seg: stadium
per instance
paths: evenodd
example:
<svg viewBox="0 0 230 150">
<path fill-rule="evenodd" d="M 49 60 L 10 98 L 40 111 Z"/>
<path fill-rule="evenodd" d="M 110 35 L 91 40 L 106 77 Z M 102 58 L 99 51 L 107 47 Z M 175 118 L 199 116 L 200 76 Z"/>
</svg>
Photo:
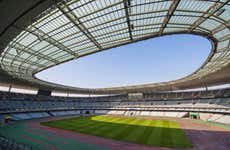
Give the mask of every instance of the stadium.
<svg viewBox="0 0 230 150">
<path fill-rule="evenodd" d="M 0 14 L 1 18 L 0 27 L 0 150 L 118 150 L 167 150 L 174 149 L 203 150 L 230 150 L 230 144 L 230 4 L 230 0 L 19 0 L 0 0 Z M 98 53 L 125 46 L 165 36 L 179 35 L 186 34 L 198 36 L 207 39 L 211 44 L 211 50 L 203 64 L 192 73 L 179 79 L 163 82 L 100 88 L 89 88 L 65 85 L 48 81 L 38 78 L 37 74 L 48 69 L 58 66 L 64 63 Z M 104 78 L 110 78 L 106 74 Z"/>
</svg>

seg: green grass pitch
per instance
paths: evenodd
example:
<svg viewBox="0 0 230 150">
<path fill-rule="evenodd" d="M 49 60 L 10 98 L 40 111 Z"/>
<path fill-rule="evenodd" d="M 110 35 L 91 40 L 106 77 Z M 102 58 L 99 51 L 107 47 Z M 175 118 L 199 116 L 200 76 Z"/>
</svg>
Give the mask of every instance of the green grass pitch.
<svg viewBox="0 0 230 150">
<path fill-rule="evenodd" d="M 179 128 L 179 124 L 175 121 L 163 120 L 151 120 L 139 118 L 130 118 L 110 116 L 91 116 L 89 117 L 80 117 L 47 122 L 42 122 L 41 124 L 46 126 L 78 132 L 107 138 L 135 143 L 150 146 L 154 146 L 176 148 L 191 148 L 192 146 L 183 130 Z"/>
</svg>

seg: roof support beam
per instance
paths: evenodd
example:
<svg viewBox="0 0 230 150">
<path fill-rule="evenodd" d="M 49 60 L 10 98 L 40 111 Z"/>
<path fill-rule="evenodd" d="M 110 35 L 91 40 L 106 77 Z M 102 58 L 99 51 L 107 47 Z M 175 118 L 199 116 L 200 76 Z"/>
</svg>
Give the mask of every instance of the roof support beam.
<svg viewBox="0 0 230 150">
<path fill-rule="evenodd" d="M 43 59 L 47 60 L 56 64 L 60 62 L 48 56 L 38 52 L 33 51 L 33 50 L 28 47 L 21 44 L 17 42 L 14 42 L 13 45 L 7 45 L 10 47 L 14 48 L 20 52 L 20 53 L 22 52 L 27 53 L 31 55 L 30 57 L 33 56 L 37 56 L 37 60 Z M 21 68 L 24 66 L 22 65 L 29 62 L 28 61 L 30 60 L 26 59 L 25 60 L 21 62 L 22 63 L 18 66 L 18 70 L 25 70 Z M 24 71 L 27 72 L 28 72 L 30 68 L 28 68 Z"/>
<path fill-rule="evenodd" d="M 91 42 L 93 42 L 98 49 L 103 49 L 103 48 L 97 41 L 89 31 L 82 23 L 80 20 L 71 10 L 67 5 L 65 2 L 62 2 L 60 5 L 56 3 L 56 0 L 54 0 L 55 3 L 57 8 L 67 17 L 70 21 L 71 22 L 87 37 Z"/>
<path fill-rule="evenodd" d="M 129 9 L 131 4 L 130 0 L 123 0 L 123 2 L 125 10 L 126 19 L 128 27 L 129 34 L 131 42 L 133 40 L 132 31 L 133 26 L 132 25 L 130 22 L 129 13 Z"/>
<path fill-rule="evenodd" d="M 14 42 L 13 45 L 9 44 L 8 46 L 12 48 L 14 48 L 25 53 L 27 53 L 33 56 L 37 56 L 37 57 L 45 59 L 50 61 L 54 63 L 58 63 L 60 62 L 48 56 L 38 52 L 36 52 L 31 49 L 30 48 L 23 45 L 17 42 Z"/>
<path fill-rule="evenodd" d="M 222 23 L 221 25 L 212 30 L 212 34 L 217 34 L 215 33 L 222 31 L 220 30 L 224 30 L 226 28 Z"/>
<path fill-rule="evenodd" d="M 31 26 L 35 29 L 30 28 L 24 29 L 28 32 L 36 36 L 41 40 L 43 40 L 55 46 L 61 50 L 62 50 L 68 53 L 69 54 L 75 56 L 73 57 L 78 57 L 78 55 L 64 45 L 58 41 L 54 39 L 41 30 L 35 27 L 35 26 Z"/>
<path fill-rule="evenodd" d="M 223 24 L 220 24 L 220 25 L 212 30 L 212 34 L 214 34 L 221 31 L 222 30 L 223 30 L 227 27 Z M 226 21 L 226 22 L 230 22 L 230 19 Z M 229 28 L 230 31 L 230 25 L 228 26 Z"/>
<path fill-rule="evenodd" d="M 229 34 L 227 35 L 226 35 L 218 39 L 219 42 L 225 41 L 230 39 L 230 34 Z"/>
<path fill-rule="evenodd" d="M 172 4 L 171 4 L 166 16 L 165 17 L 163 21 L 162 25 L 159 32 L 161 36 L 161 34 L 165 31 L 164 30 L 166 27 L 169 21 L 176 9 L 180 1 L 181 0 L 173 0 Z"/>
<path fill-rule="evenodd" d="M 43 65 L 42 64 L 39 64 L 35 62 L 32 62 L 32 61 L 27 61 L 28 64 L 30 64 L 30 65 L 35 65 L 39 67 L 46 67 Z M 17 57 L 14 59 L 15 60 L 10 63 L 11 66 L 14 63 L 14 61 L 16 62 L 19 62 L 22 63 L 23 61 L 22 58 L 19 57 Z M 4 56 L 4 58 L 6 58 L 6 59 L 12 59 L 12 57 L 9 57 L 9 56 Z M 17 55 L 18 56 L 18 55 Z"/>
<path fill-rule="evenodd" d="M 193 25 L 191 25 L 190 31 L 189 29 L 190 32 L 197 28 L 198 26 L 204 22 L 210 17 L 212 16 L 219 10 L 228 3 L 229 0 L 225 0 L 225 1 L 226 2 L 222 3 L 217 2 L 208 9 L 207 12 L 210 12 L 207 14 L 203 14 L 198 20 L 197 19 Z"/>
</svg>

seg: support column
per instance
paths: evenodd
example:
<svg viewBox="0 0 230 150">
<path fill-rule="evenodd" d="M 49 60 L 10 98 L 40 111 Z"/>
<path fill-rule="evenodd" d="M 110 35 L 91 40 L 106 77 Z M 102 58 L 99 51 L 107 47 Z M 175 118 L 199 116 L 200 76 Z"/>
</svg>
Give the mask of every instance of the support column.
<svg viewBox="0 0 230 150">
<path fill-rule="evenodd" d="M 12 84 L 10 84 L 8 92 L 11 92 L 12 86 Z"/>
</svg>

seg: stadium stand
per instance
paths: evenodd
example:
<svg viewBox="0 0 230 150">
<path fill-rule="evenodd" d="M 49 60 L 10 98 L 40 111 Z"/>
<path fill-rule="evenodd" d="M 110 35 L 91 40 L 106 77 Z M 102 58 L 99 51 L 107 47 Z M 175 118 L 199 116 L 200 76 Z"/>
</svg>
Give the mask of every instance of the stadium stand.
<svg viewBox="0 0 230 150">
<path fill-rule="evenodd" d="M 129 99 L 127 95 L 120 95 L 104 97 L 64 97 L 42 96 L 39 97 L 35 95 L 22 94 L 5 92 L 1 92 L 0 109 L 0 113 L 10 116 L 12 120 L 18 120 L 40 118 L 44 117 L 55 116 L 76 115 L 89 113 L 90 114 L 107 114 L 131 116 L 148 116 L 177 117 L 181 118 L 188 115 L 189 112 L 199 112 L 199 117 L 201 120 L 218 122 L 222 123 L 229 124 L 230 102 L 230 97 L 229 93 L 230 89 L 206 91 L 167 93 L 159 93 L 145 94 L 142 99 Z"/>
</svg>

